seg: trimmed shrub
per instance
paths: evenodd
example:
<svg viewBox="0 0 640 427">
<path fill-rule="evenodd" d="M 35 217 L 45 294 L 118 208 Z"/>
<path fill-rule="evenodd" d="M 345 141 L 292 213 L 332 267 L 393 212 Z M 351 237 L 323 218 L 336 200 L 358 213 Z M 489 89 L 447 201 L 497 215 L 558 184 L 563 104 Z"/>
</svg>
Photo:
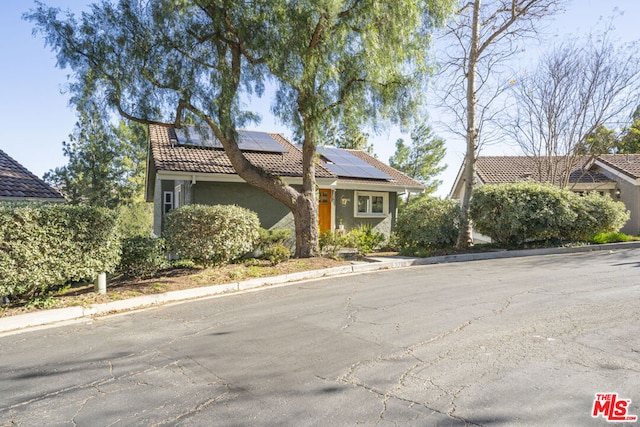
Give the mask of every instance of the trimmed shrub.
<svg viewBox="0 0 640 427">
<path fill-rule="evenodd" d="M 286 247 L 281 243 L 270 246 L 264 250 L 263 255 L 266 259 L 270 261 L 273 266 L 277 265 L 281 262 L 287 261 L 291 256 L 291 251 Z"/>
<path fill-rule="evenodd" d="M 240 257 L 253 249 L 258 241 L 260 224 L 257 214 L 247 209 L 232 205 L 187 205 L 167 214 L 164 234 L 169 249 L 181 258 L 190 259 L 205 266 L 228 263 Z"/>
<path fill-rule="evenodd" d="M 120 257 L 120 244 L 116 223 L 116 215 L 107 209 L 84 206 L 52 205 L 18 205 L 0 207 L 0 295 L 32 297 L 39 294 L 44 294 L 71 281 L 93 280 L 100 272 L 114 272 Z"/>
<path fill-rule="evenodd" d="M 367 224 L 363 224 L 349 232 L 347 238 L 350 243 L 357 249 L 360 254 L 366 255 L 381 247 L 385 240 L 384 234 L 375 231 L 371 225 Z"/>
<path fill-rule="evenodd" d="M 453 246 L 456 242 L 460 223 L 460 207 L 456 201 L 425 197 L 413 200 L 399 212 L 395 229 L 396 241 L 399 249 L 435 249 Z"/>
<path fill-rule="evenodd" d="M 577 218 L 577 214 L 573 211 L 571 201 L 573 195 L 570 191 L 565 191 L 553 185 L 530 182 L 518 182 L 503 184 L 481 186 L 474 190 L 470 211 L 475 229 L 482 234 L 489 236 L 494 242 L 511 245 L 519 244 L 528 241 L 544 240 L 562 237 L 562 230 L 567 230 Z"/>
<path fill-rule="evenodd" d="M 572 207 L 577 216 L 576 220 L 565 232 L 568 238 L 575 241 L 584 241 L 588 240 L 597 234 L 606 233 L 611 233 L 619 231 L 630 218 L 630 214 L 626 209 L 624 203 L 615 201 L 609 197 L 603 196 L 596 192 L 592 192 L 582 196 L 572 194 L 573 198 L 571 201 Z"/>
<path fill-rule="evenodd" d="M 292 238 L 293 234 L 292 230 L 287 228 L 271 229 L 268 230 L 260 227 L 259 232 L 259 237 L 258 246 L 263 250 L 269 247 L 280 244 L 280 245 L 284 245 L 286 241 Z"/>
<path fill-rule="evenodd" d="M 512 245 L 532 241 L 556 239 L 566 241 L 586 240 L 593 235 L 600 232 L 617 231 L 629 219 L 623 204 L 601 196 L 596 193 L 581 196 L 568 190 L 563 190 L 554 185 L 529 182 L 514 183 L 482 186 L 474 190 L 471 206 L 471 217 L 477 231 L 492 238 L 497 243 Z"/>
<path fill-rule="evenodd" d="M 118 271 L 123 274 L 130 277 L 141 278 L 151 277 L 156 274 L 159 270 L 167 266 L 168 262 L 165 253 L 164 243 L 163 239 L 141 236 L 122 238 L 122 256 L 118 267 Z"/>
</svg>

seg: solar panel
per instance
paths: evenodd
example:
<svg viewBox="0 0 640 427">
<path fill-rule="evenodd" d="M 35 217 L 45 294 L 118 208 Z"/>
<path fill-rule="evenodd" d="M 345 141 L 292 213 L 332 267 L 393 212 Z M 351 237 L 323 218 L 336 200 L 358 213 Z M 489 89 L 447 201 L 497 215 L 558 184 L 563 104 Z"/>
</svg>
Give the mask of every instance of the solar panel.
<svg viewBox="0 0 640 427">
<path fill-rule="evenodd" d="M 322 165 L 324 166 L 339 177 L 348 177 L 372 179 L 378 179 L 391 180 L 391 177 L 368 163 L 345 150 L 331 147 L 322 147 L 318 149 L 319 154 L 329 161 Z"/>
<path fill-rule="evenodd" d="M 247 151 L 273 153 L 285 153 L 289 151 L 281 145 L 266 132 L 240 130 L 238 133 L 238 146 L 243 151 Z M 178 144 L 222 149 L 223 146 L 210 129 L 206 128 L 201 130 L 193 127 L 186 126 L 175 130 Z"/>
</svg>

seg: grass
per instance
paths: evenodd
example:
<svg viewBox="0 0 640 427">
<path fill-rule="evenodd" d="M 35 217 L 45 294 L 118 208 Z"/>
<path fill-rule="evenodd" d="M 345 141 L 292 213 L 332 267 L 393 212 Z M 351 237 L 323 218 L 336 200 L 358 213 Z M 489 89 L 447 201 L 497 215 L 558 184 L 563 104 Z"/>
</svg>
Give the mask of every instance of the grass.
<svg viewBox="0 0 640 427">
<path fill-rule="evenodd" d="M 640 241 L 640 237 L 627 235 L 623 233 L 617 232 L 612 232 L 610 233 L 600 233 L 593 236 L 590 242 L 594 244 L 601 244 L 623 242 L 636 241 Z"/>
</svg>

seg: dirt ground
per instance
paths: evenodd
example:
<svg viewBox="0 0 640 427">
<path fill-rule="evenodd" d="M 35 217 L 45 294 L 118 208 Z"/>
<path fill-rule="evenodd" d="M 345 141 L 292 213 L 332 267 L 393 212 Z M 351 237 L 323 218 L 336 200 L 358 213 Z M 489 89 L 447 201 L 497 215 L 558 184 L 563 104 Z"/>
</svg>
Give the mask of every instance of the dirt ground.
<svg viewBox="0 0 640 427">
<path fill-rule="evenodd" d="M 16 301 L 0 306 L 0 317 L 16 315 L 46 309 L 74 306 L 88 306 L 94 304 L 126 299 L 147 294 L 161 293 L 192 288 L 235 282 L 261 277 L 269 277 L 303 271 L 329 268 L 349 264 L 351 262 L 321 257 L 304 259 L 293 259 L 273 266 L 267 261 L 256 261 L 245 264 L 234 264 L 204 269 L 200 268 L 184 268 L 163 270 L 155 277 L 142 280 L 123 277 L 109 277 L 107 285 L 107 293 L 102 295 L 95 292 L 93 283 L 77 284 L 61 290 L 49 297 L 42 297 L 30 302 L 24 301 Z"/>
</svg>

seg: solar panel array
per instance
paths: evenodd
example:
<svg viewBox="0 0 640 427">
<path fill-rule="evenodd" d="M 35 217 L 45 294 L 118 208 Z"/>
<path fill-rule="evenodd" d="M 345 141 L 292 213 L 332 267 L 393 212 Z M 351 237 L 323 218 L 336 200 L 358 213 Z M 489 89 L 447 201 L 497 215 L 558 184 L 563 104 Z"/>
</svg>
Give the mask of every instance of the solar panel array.
<svg viewBox="0 0 640 427">
<path fill-rule="evenodd" d="M 340 177 L 346 177 L 372 179 L 378 179 L 391 180 L 391 177 L 368 163 L 345 150 L 331 147 L 322 147 L 318 149 L 319 154 L 329 161 L 322 165 L 335 174 Z"/>
<path fill-rule="evenodd" d="M 264 132 L 239 130 L 238 133 L 238 146 L 243 151 L 247 151 L 271 153 L 285 153 L 289 151 L 272 138 L 268 133 Z M 224 147 L 209 128 L 199 129 L 187 126 L 175 130 L 178 144 L 204 147 L 220 149 Z"/>
</svg>

